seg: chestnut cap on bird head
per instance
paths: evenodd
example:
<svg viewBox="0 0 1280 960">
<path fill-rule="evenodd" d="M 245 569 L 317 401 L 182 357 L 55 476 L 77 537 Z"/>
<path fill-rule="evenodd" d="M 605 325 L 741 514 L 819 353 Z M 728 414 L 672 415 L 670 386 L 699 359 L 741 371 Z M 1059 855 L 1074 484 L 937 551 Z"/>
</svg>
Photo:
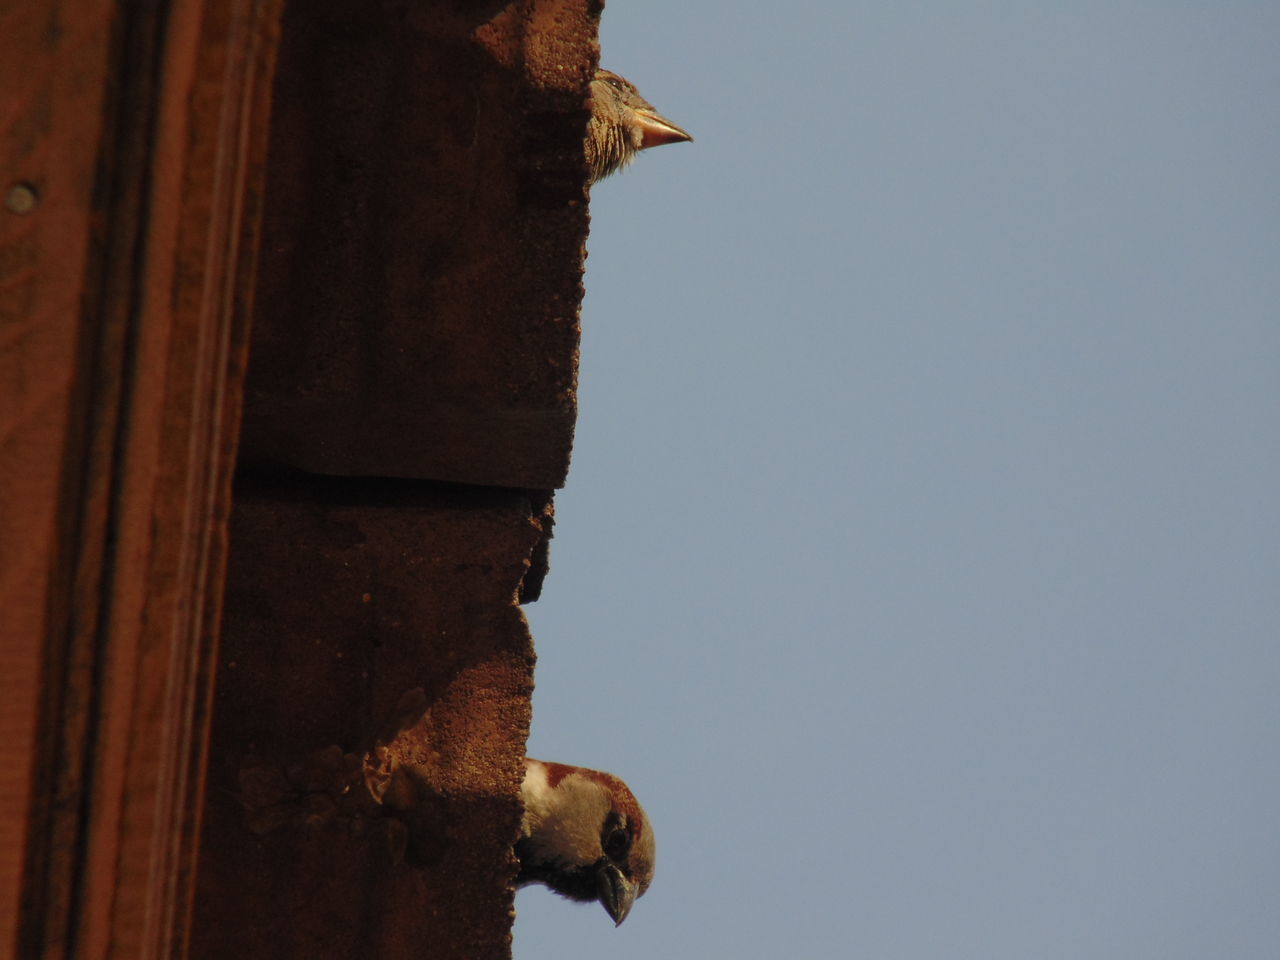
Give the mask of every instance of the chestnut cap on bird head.
<svg viewBox="0 0 1280 960">
<path fill-rule="evenodd" d="M 617 926 L 624 922 L 636 899 L 648 889 L 654 873 L 655 843 L 647 817 L 627 785 L 611 774 L 579 767 L 526 759 L 526 773 L 521 792 L 524 806 L 521 835 L 515 847 L 521 863 L 517 887 L 539 882 L 571 900 L 600 902 Z"/>
</svg>

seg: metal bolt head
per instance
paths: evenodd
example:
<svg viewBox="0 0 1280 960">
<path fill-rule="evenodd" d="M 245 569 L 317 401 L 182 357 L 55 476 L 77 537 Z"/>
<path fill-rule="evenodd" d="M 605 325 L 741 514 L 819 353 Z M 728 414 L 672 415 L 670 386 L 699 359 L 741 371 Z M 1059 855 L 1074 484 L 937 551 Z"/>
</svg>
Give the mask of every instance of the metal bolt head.
<svg viewBox="0 0 1280 960">
<path fill-rule="evenodd" d="M 35 188 L 30 183 L 19 182 L 10 186 L 5 196 L 5 207 L 11 213 L 19 215 L 26 215 L 35 210 L 39 202 L 39 196 Z"/>
</svg>

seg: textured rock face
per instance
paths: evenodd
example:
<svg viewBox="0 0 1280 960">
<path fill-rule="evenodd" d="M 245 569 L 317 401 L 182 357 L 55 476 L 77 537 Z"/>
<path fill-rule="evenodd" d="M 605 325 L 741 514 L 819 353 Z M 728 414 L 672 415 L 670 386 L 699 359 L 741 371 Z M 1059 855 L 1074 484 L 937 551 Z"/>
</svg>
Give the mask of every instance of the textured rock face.
<svg viewBox="0 0 1280 960">
<path fill-rule="evenodd" d="M 509 957 L 515 839 L 533 667 L 532 641 L 518 602 L 535 598 L 544 568 L 552 492 L 567 472 L 574 423 L 579 304 L 586 229 L 585 91 L 595 65 L 598 4 L 589 0 L 364 2 L 297 0 L 285 12 L 274 100 L 238 482 L 232 512 L 224 622 L 214 705 L 191 955 L 202 958 Z"/>
<path fill-rule="evenodd" d="M 586 0 L 531 0 L 509 3 L 359 3 L 310 0 L 293 4 L 286 15 L 275 98 L 263 241 L 241 453 L 242 460 L 279 463 L 319 473 L 406 477 L 530 488 L 558 488 L 566 474 L 574 421 L 581 268 L 587 227 L 582 140 L 588 117 L 584 100 L 595 57 L 595 22 Z"/>
<path fill-rule="evenodd" d="M 545 564 L 551 492 L 565 478 L 572 436 L 585 209 L 585 91 L 595 65 L 598 0 L 289 0 L 67 0 L 5 4 L 0 60 L 0 449 L 0 751 L 8 776 L 0 789 L 0 955 L 197 957 L 218 959 L 508 957 L 519 783 L 528 718 L 533 649 L 518 602 L 535 597 Z M 243 413 L 240 481 L 231 488 Z"/>
<path fill-rule="evenodd" d="M 515 597 L 541 532 L 526 497 L 509 491 L 390 481 L 318 481 L 306 478 L 267 486 L 242 484 L 237 492 L 210 756 L 209 785 L 193 954 L 205 957 L 501 957 L 508 952 L 514 843 L 522 814 L 517 797 L 528 725 L 533 659 L 531 640 Z M 376 749 L 395 740 L 389 773 L 406 774 L 388 796 L 366 784 Z"/>
</svg>

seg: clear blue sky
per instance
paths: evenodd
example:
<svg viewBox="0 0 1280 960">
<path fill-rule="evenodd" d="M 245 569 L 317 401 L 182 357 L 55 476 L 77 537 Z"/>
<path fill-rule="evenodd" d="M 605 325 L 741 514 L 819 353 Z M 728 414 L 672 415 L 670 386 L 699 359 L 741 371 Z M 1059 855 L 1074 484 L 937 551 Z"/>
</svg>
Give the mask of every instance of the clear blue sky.
<svg viewBox="0 0 1280 960">
<path fill-rule="evenodd" d="M 657 880 L 624 925 L 534 887 L 517 896 L 516 958 L 788 957 L 1179 960 L 1273 960 L 1280 938 L 1280 3 L 878 3 L 613 0 L 604 13 L 602 58 L 698 140 L 653 151 L 594 190 L 581 365 L 580 425 L 543 599 L 528 609 L 539 657 L 531 756 L 610 769 L 629 781 L 655 821 L 659 847 Z"/>
</svg>

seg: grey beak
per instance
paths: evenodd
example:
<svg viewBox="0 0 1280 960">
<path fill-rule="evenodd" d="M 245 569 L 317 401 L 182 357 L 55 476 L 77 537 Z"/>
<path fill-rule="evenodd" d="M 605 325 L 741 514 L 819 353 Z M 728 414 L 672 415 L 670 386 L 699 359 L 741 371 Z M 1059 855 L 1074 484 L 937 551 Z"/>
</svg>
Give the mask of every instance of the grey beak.
<svg viewBox="0 0 1280 960">
<path fill-rule="evenodd" d="M 599 899 L 607 912 L 614 921 L 616 926 L 621 924 L 627 917 L 635 901 L 637 894 L 636 887 L 621 871 L 617 866 L 606 861 L 598 870 Z"/>
</svg>

